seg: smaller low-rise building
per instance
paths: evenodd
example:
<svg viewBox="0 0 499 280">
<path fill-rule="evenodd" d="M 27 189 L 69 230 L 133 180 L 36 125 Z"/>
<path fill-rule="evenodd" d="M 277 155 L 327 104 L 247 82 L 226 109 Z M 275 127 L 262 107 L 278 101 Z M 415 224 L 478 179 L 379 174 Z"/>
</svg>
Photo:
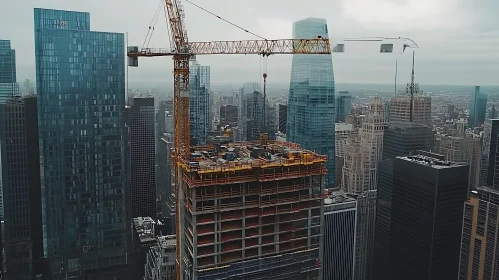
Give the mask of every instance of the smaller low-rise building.
<svg viewBox="0 0 499 280">
<path fill-rule="evenodd" d="M 156 238 L 157 242 L 156 245 L 151 247 L 147 255 L 147 262 L 145 266 L 145 271 L 144 280 L 171 280 L 175 279 L 176 243 L 176 239 L 175 235 L 170 235 L 166 236 L 159 236 Z"/>
</svg>

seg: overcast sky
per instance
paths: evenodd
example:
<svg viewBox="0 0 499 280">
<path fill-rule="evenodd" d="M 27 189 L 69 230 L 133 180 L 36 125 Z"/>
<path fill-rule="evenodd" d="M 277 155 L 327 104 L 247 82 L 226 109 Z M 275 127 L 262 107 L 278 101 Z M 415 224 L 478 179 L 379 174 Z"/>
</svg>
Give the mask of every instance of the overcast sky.
<svg viewBox="0 0 499 280">
<path fill-rule="evenodd" d="M 283 39 L 292 37 L 292 22 L 309 17 L 327 18 L 330 36 L 334 42 L 341 38 L 364 37 L 409 37 L 419 44 L 416 54 L 416 80 L 422 84 L 499 85 L 499 1 L 495 0 L 333 0 L 191 0 L 210 11 L 268 39 Z M 0 0 L 3 4 L 0 10 L 0 39 L 10 39 L 17 53 L 18 80 L 35 79 L 33 12 L 34 7 L 84 11 L 91 13 L 91 29 L 97 31 L 128 32 L 130 45 L 141 45 L 160 0 L 22 0 L 14 1 Z M 379 45 L 370 43 L 346 43 L 346 54 L 333 54 L 335 81 L 339 83 L 393 83 L 395 60 L 399 62 L 399 82 L 408 81 L 410 77 L 411 51 L 401 54 L 378 54 Z M 248 81 L 259 81 L 262 70 L 262 59 L 255 55 L 240 56 L 236 55 L 197 57 L 201 64 L 211 66 L 212 84 L 231 84 L 236 86 Z M 199 41 L 258 39 L 183 1 L 189 40 Z M 150 58 L 139 60 L 140 67 L 130 71 L 130 83 L 171 83 L 172 58 Z M 268 83 L 289 83 L 291 60 L 290 55 L 275 55 L 267 59 Z M 169 43 L 166 21 L 163 12 L 156 25 L 155 32 L 150 42 L 150 47 L 167 47 Z"/>
</svg>

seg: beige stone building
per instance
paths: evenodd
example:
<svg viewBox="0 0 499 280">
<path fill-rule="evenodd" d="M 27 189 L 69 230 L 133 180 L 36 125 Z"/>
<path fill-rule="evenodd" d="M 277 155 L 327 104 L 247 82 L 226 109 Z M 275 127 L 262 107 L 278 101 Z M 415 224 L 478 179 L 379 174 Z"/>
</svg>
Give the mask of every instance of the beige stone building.
<svg viewBox="0 0 499 280">
<path fill-rule="evenodd" d="M 431 97 L 422 95 L 414 96 L 413 105 L 413 122 L 426 125 L 432 128 L 431 101 Z M 409 95 L 399 95 L 391 99 L 390 116 L 390 122 L 410 122 L 410 108 L 411 100 Z"/>
<path fill-rule="evenodd" d="M 347 142 L 347 147 L 345 151 L 342 176 L 342 190 L 351 193 L 359 193 L 370 190 L 375 190 L 377 186 L 377 168 L 381 160 L 383 141 L 383 133 L 387 123 L 385 112 L 384 103 L 380 97 L 375 97 L 369 105 L 367 117 L 362 122 L 360 127 L 352 132 Z"/>
</svg>

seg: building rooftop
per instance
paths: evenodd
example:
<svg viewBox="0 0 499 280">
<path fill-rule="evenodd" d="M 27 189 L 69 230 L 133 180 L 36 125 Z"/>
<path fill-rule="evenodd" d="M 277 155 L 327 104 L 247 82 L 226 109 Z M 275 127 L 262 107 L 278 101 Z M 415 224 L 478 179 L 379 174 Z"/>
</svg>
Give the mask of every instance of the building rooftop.
<svg viewBox="0 0 499 280">
<path fill-rule="evenodd" d="M 353 129 L 353 125 L 352 124 L 342 123 L 336 123 L 335 126 L 335 131 L 348 131 Z"/>
<path fill-rule="evenodd" d="M 354 201 L 356 201 L 356 196 L 353 194 L 347 193 L 343 191 L 332 191 L 326 199 L 325 197 L 324 203 L 327 205 L 342 203 Z"/>
<path fill-rule="evenodd" d="M 409 161 L 430 167 L 437 169 L 443 169 L 456 167 L 461 166 L 465 166 L 465 164 L 457 163 L 452 162 L 443 160 L 433 157 L 425 155 L 414 155 L 412 156 L 402 157 L 398 157 L 396 158 L 408 161 Z"/>
<path fill-rule="evenodd" d="M 428 127 L 428 126 L 423 124 L 412 122 L 391 122 L 388 127 L 394 129 L 402 129 L 411 128 L 424 127 Z"/>
<path fill-rule="evenodd" d="M 156 222 L 150 217 L 136 217 L 138 218 L 133 218 L 134 227 L 140 239 L 141 243 L 145 243 L 156 240 L 155 239 L 155 226 Z"/>
<path fill-rule="evenodd" d="M 158 243 L 162 248 L 169 249 L 176 248 L 176 236 L 174 235 L 169 235 L 167 236 L 159 236 L 157 237 Z"/>
<path fill-rule="evenodd" d="M 290 142 L 272 141 L 268 140 L 267 145 L 262 145 L 257 142 L 235 142 L 224 145 L 215 145 L 192 147 L 190 156 L 182 158 L 182 163 L 187 171 L 195 171 L 201 173 L 227 171 L 231 169 L 242 170 L 256 168 L 275 167 L 305 164 L 322 163 L 326 162 L 326 156 L 322 156 L 310 151 L 300 148 L 298 144 L 288 143 Z"/>
</svg>

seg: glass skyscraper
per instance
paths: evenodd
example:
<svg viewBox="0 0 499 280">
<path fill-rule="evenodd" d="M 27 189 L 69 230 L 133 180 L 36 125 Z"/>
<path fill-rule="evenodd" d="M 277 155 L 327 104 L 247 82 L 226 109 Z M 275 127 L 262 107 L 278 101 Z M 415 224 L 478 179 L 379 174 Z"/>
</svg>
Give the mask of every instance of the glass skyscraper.
<svg viewBox="0 0 499 280">
<path fill-rule="evenodd" d="M 468 122 L 468 127 L 473 128 L 479 124 L 483 124 L 485 120 L 486 111 L 487 103 L 487 95 L 480 92 L 480 86 L 476 86 L 474 94 L 471 97 L 470 104 L 470 108 Z"/>
<path fill-rule="evenodd" d="M 191 141 L 192 145 L 205 145 L 211 122 L 209 117 L 210 73 L 210 66 L 201 66 L 199 63 L 195 62 L 190 67 L 190 117 L 191 137 L 193 141 Z"/>
<path fill-rule="evenodd" d="M 8 40 L 0 40 L 0 103 L 4 103 L 8 100 L 15 96 L 19 95 L 19 86 L 16 80 L 16 59 L 15 50 L 11 48 L 11 42 Z"/>
<path fill-rule="evenodd" d="M 42 211 L 44 254 L 49 260 L 52 279 L 129 279 L 127 268 L 128 239 L 130 228 L 127 201 L 127 137 L 124 114 L 125 106 L 125 53 L 124 34 L 90 31 L 90 13 L 40 9 L 34 9 L 36 75 L 37 79 L 42 197 Z"/>
<path fill-rule="evenodd" d="M 349 93 L 348 91 L 340 91 L 338 92 L 337 103 L 336 105 L 337 109 L 336 122 L 345 122 L 346 117 L 350 114 L 352 107 L 352 97 Z"/>
<path fill-rule="evenodd" d="M 335 91 L 332 59 L 330 55 L 300 55 L 293 55 L 290 85 L 290 90 L 288 98 L 287 131 L 286 137 L 288 141 L 300 144 L 303 148 L 328 156 L 326 182 L 327 186 L 333 186 L 335 182 L 335 112 Z M 293 38 L 300 39 L 310 39 L 320 36 L 324 38 L 329 38 L 326 20 L 317 18 L 309 18 L 293 23 Z"/>
</svg>

